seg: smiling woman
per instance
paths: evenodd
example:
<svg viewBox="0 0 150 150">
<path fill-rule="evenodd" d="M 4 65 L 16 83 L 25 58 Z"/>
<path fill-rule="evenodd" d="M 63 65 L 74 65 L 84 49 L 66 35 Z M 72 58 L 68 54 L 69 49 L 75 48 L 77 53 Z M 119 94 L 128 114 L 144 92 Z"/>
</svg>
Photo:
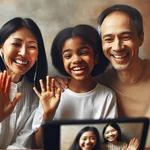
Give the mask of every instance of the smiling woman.
<svg viewBox="0 0 150 150">
<path fill-rule="evenodd" d="M 132 149 L 137 150 L 139 146 L 139 140 L 135 138 L 131 139 L 130 144 L 129 142 L 129 146 L 126 142 L 122 141 L 122 137 L 121 130 L 118 124 L 114 122 L 113 123 L 109 123 L 104 127 L 103 132 L 104 144 L 101 145 L 101 148 L 104 150 L 110 150 L 114 149 L 114 150 L 118 149 L 125 150 L 131 150 L 131 148 L 132 146 Z"/>
<path fill-rule="evenodd" d="M 32 122 L 36 108 L 38 107 L 38 97 L 34 93 L 32 89 L 34 85 L 39 89 L 39 84 L 38 80 L 42 78 L 44 79 L 47 74 L 47 63 L 44 45 L 42 36 L 40 30 L 34 21 L 28 18 L 23 19 L 18 17 L 7 22 L 0 30 L 0 55 L 1 53 L 0 60 L 0 93 L 0 148 L 9 148 L 13 149 L 22 148 L 31 148 L 30 137 L 33 132 L 32 127 Z"/>
</svg>

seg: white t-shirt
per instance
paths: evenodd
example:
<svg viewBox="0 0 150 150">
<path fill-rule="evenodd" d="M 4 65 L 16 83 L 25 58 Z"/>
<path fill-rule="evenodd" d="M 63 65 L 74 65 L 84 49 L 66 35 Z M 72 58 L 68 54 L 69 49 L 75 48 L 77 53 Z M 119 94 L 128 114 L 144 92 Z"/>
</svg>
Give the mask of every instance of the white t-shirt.
<svg viewBox="0 0 150 150">
<path fill-rule="evenodd" d="M 99 119 L 114 118 L 118 117 L 117 104 L 116 100 L 116 96 L 114 92 L 110 89 L 105 86 L 101 85 L 102 84 L 97 84 L 95 88 L 88 92 L 84 93 L 76 93 L 72 91 L 69 89 L 65 89 L 65 90 L 61 95 L 61 97 L 59 105 L 56 111 L 56 113 L 54 117 L 54 120 L 72 119 Z M 41 125 L 43 112 L 43 108 L 41 102 L 36 112 L 33 125 L 34 130 L 35 130 Z"/>
<path fill-rule="evenodd" d="M 99 119 L 116 118 L 117 116 L 117 112 L 116 97 L 113 91 L 103 85 L 97 84 L 95 88 L 88 92 L 84 93 L 76 93 L 72 91 L 69 89 L 64 89 L 66 90 L 62 93 L 60 102 L 55 114 L 54 119 Z"/>
</svg>

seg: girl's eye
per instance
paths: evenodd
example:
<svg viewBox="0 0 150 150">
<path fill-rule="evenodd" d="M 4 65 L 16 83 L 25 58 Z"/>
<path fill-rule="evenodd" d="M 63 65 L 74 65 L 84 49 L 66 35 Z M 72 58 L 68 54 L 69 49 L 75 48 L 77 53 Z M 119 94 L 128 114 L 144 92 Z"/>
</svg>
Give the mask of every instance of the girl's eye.
<svg viewBox="0 0 150 150">
<path fill-rule="evenodd" d="M 96 140 L 96 138 L 94 137 L 89 138 L 92 140 Z"/>
<path fill-rule="evenodd" d="M 86 51 L 81 51 L 81 55 L 87 55 L 89 53 Z"/>
<path fill-rule="evenodd" d="M 65 53 L 64 58 L 68 59 L 71 58 L 71 54 L 66 54 Z"/>
<path fill-rule="evenodd" d="M 84 141 L 87 139 L 85 138 L 81 139 Z"/>
</svg>

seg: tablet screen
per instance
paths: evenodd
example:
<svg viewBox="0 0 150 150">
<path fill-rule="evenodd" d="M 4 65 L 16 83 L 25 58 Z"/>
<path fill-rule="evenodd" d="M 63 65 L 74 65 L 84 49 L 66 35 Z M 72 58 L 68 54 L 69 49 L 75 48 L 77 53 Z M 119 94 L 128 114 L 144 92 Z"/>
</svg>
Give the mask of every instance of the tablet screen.
<svg viewBox="0 0 150 150">
<path fill-rule="evenodd" d="M 105 143 L 103 134 L 103 130 L 105 126 L 109 123 L 114 123 L 118 125 L 121 131 L 121 141 L 128 144 L 132 138 L 137 138 L 140 142 L 140 144 L 139 149 L 143 149 L 146 139 L 148 127 L 148 123 L 149 123 L 148 119 L 120 119 L 122 120 L 116 119 L 113 119 L 109 120 L 88 120 L 64 121 L 55 121 L 45 122 L 43 125 L 43 137 L 44 141 L 43 142 L 44 146 L 44 150 L 47 150 L 52 148 L 58 150 L 69 150 L 72 144 L 74 143 L 75 139 L 78 135 L 81 130 L 87 127 L 93 127 L 97 129 L 99 134 L 99 142 L 100 146 Z"/>
</svg>

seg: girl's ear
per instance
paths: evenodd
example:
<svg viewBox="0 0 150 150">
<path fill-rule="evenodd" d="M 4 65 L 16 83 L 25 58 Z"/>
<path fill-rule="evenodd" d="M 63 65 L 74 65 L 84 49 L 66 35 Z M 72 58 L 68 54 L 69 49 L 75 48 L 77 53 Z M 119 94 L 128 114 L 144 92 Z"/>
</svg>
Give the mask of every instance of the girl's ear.
<svg viewBox="0 0 150 150">
<path fill-rule="evenodd" d="M 98 53 L 97 55 L 96 53 L 94 60 L 95 58 L 95 65 L 98 63 L 99 59 Z"/>
</svg>

